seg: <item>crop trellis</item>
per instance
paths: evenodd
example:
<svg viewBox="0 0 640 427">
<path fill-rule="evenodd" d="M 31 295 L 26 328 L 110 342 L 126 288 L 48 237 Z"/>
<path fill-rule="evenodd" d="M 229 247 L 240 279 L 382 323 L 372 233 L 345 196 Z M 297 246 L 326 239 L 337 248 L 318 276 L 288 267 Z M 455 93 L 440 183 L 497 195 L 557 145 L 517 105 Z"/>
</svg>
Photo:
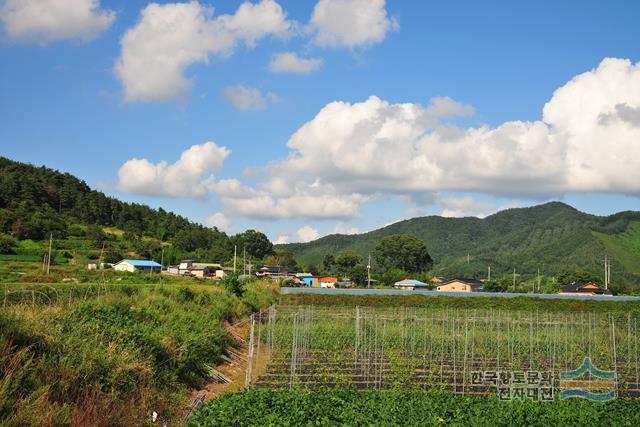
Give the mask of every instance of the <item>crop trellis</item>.
<svg viewBox="0 0 640 427">
<path fill-rule="evenodd" d="M 368 307 L 333 307 L 304 305 L 276 307 L 253 315 L 246 385 L 275 388 L 297 388 L 352 387 L 360 389 L 399 389 L 448 390 L 456 393 L 471 394 L 493 392 L 490 385 L 473 383 L 472 372 L 549 371 L 558 379 L 558 372 L 577 369 L 588 356 L 597 368 L 616 372 L 617 378 L 613 385 L 618 396 L 640 398 L 639 342 L 637 314 L 510 311 L 486 309 L 465 310 L 448 308 Z"/>
</svg>

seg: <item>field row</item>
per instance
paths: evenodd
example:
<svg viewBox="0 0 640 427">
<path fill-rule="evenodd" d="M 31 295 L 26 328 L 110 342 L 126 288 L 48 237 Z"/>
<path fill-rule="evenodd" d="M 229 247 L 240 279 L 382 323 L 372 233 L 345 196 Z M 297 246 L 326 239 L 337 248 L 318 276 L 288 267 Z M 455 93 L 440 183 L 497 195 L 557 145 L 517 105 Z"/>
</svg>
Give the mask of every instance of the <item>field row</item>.
<svg viewBox="0 0 640 427">
<path fill-rule="evenodd" d="M 255 316 L 253 347 L 256 353 L 247 381 L 260 387 L 281 388 L 320 388 L 332 386 L 379 389 L 408 389 L 449 390 L 460 393 L 486 392 L 497 388 L 497 384 L 474 384 L 472 376 L 481 373 L 517 373 L 523 371 L 537 373 L 547 372 L 552 378 L 551 388 L 559 389 L 561 372 L 576 370 L 589 361 L 595 370 L 614 373 L 615 379 L 599 382 L 598 376 L 587 373 L 585 387 L 612 390 L 620 397 L 640 398 L 640 344 L 637 313 L 599 313 L 585 312 L 572 314 L 522 311 L 508 312 L 492 310 L 462 310 L 427 308 L 380 308 L 290 306 L 275 308 Z"/>
</svg>

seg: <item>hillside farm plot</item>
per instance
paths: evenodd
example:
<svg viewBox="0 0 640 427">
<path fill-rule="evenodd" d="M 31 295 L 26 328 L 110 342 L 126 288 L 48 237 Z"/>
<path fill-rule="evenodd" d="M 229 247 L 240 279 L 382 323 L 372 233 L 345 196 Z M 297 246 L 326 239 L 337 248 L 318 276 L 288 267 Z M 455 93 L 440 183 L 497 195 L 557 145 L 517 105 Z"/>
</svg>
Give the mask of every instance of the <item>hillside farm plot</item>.
<svg viewBox="0 0 640 427">
<path fill-rule="evenodd" d="M 444 391 L 460 394 L 494 394 L 521 388 L 534 389 L 530 398 L 550 400 L 565 388 L 584 388 L 594 392 L 608 392 L 620 398 L 640 398 L 638 313 L 605 313 L 589 312 L 569 313 L 490 310 L 486 309 L 466 310 L 446 308 L 368 307 L 307 306 L 271 306 L 268 311 L 255 314 L 251 342 L 250 362 L 247 373 L 246 383 L 259 388 L 320 390 L 334 387 L 375 390 L 411 390 Z M 612 376 L 604 381 L 589 371 L 569 382 L 562 379 L 561 372 L 572 372 L 589 361 L 595 373 L 612 372 Z"/>
</svg>

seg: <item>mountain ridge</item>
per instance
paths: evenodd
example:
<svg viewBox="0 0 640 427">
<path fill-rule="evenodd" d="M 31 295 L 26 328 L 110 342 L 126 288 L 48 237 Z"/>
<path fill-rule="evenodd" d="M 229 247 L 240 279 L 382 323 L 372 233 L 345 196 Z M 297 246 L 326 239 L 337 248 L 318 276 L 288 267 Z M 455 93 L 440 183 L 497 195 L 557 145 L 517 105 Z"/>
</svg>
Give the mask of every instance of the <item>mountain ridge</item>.
<svg viewBox="0 0 640 427">
<path fill-rule="evenodd" d="M 483 218 L 470 217 L 458 218 L 447 218 L 439 216 L 418 217 L 400 221 L 378 229 L 355 235 L 332 234 L 311 242 L 280 245 L 278 247 L 291 251 L 297 259 L 308 264 L 320 264 L 325 253 L 338 253 L 345 250 L 353 250 L 364 256 L 368 255 L 382 238 L 394 234 L 410 234 L 424 241 L 435 262 L 434 274 L 485 277 L 489 265 L 496 274 L 506 274 L 514 269 L 525 275 L 537 274 L 538 267 L 543 274 L 556 274 L 563 271 L 580 269 L 599 274 L 603 268 L 605 253 L 615 261 L 611 271 L 622 281 L 640 285 L 640 235 L 635 227 L 640 223 L 640 211 L 622 211 L 605 217 L 582 212 L 566 203 L 554 201 L 523 208 L 510 208 Z"/>
</svg>

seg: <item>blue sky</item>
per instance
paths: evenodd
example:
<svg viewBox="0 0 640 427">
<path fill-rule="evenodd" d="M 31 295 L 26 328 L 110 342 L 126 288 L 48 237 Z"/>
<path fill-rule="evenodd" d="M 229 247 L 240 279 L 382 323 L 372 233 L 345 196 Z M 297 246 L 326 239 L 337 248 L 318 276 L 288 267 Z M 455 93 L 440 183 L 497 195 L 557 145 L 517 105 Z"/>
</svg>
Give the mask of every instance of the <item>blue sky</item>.
<svg viewBox="0 0 640 427">
<path fill-rule="evenodd" d="M 367 231 L 407 217 L 430 214 L 485 215 L 505 207 L 526 206 L 548 200 L 563 200 L 584 211 L 599 214 L 640 209 L 634 156 L 640 130 L 640 26 L 640 3 L 634 1 L 600 2 L 425 1 L 419 2 L 344 0 L 298 1 L 233 1 L 167 2 L 70 0 L 67 10 L 58 10 L 50 0 L 5 0 L 1 5 L 0 72 L 0 154 L 10 158 L 67 171 L 118 198 L 173 210 L 195 221 L 216 225 L 233 233 L 254 227 L 283 242 L 305 240 L 334 232 Z M 270 65 L 281 53 L 293 54 L 302 69 L 289 64 L 276 73 Z M 191 153 L 184 162 L 176 164 L 184 152 Z"/>
</svg>

